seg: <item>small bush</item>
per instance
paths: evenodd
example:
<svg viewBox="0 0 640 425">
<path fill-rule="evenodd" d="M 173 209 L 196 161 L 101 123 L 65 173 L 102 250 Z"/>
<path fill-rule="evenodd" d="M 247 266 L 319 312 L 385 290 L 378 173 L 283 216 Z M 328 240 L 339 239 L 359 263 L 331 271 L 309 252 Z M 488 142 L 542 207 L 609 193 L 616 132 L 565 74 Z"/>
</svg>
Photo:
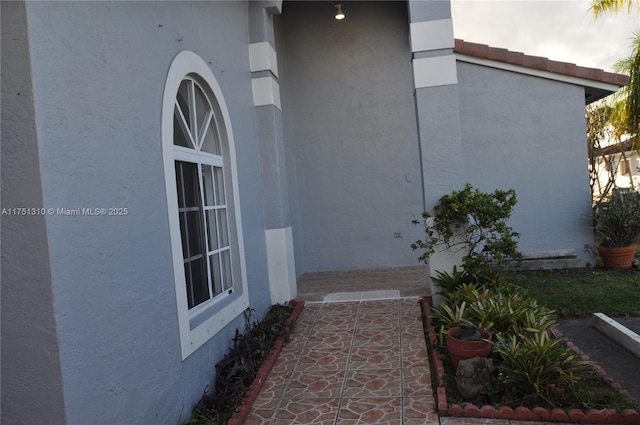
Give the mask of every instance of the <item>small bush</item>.
<svg viewBox="0 0 640 425">
<path fill-rule="evenodd" d="M 579 380 L 583 367 L 587 362 L 576 358 L 576 353 L 564 345 L 560 339 L 551 338 L 548 332 L 526 332 L 529 334 L 513 334 L 508 338 L 501 335 L 497 335 L 497 342 L 494 346 L 494 352 L 499 358 L 497 368 L 499 372 L 497 377 L 498 385 L 505 389 L 504 397 L 512 405 L 524 404 L 531 402 L 536 405 L 543 405 L 554 406 L 554 400 L 563 396 L 568 392 L 575 393 L 574 384 Z"/>
<path fill-rule="evenodd" d="M 490 194 L 482 192 L 467 183 L 463 189 L 441 197 L 434 209 L 433 221 L 429 212 L 422 212 L 423 223 L 425 230 L 425 238 L 414 242 L 410 247 L 415 250 L 423 250 L 418 260 L 425 261 L 435 252 L 436 248 L 460 250 L 464 250 L 463 265 L 468 274 L 475 275 L 483 272 L 492 264 L 504 265 L 508 261 L 521 259 L 521 254 L 517 248 L 518 233 L 506 224 L 518 200 L 514 190 L 496 190 Z M 413 224 L 422 224 L 418 221 L 414 220 Z"/>
</svg>

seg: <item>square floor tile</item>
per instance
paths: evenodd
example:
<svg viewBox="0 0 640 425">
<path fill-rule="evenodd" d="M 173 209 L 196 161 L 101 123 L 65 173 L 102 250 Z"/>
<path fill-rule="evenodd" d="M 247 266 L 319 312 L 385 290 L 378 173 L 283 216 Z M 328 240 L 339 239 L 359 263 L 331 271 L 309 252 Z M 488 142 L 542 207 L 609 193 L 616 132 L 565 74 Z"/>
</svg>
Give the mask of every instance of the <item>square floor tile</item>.
<svg viewBox="0 0 640 425">
<path fill-rule="evenodd" d="M 321 371 L 298 371 L 293 374 L 287 388 L 284 392 L 284 398 L 289 399 L 306 399 L 310 398 L 317 399 L 337 398 L 341 397 L 346 372 L 344 370 L 332 371 L 325 370 Z"/>
<path fill-rule="evenodd" d="M 430 370 L 428 366 L 423 367 L 416 367 L 404 368 L 402 369 L 403 377 L 403 396 L 407 397 L 424 396 L 432 396 L 433 394 Z"/>
<path fill-rule="evenodd" d="M 365 424 L 388 425 L 402 425 L 402 403 L 400 398 L 359 398 L 357 399 L 343 399 L 340 407 L 339 414 L 336 424 L 345 425 Z"/>
<path fill-rule="evenodd" d="M 266 401 L 259 396 L 254 403 L 244 423 L 246 425 L 262 425 L 270 423 L 277 409 L 281 399 L 268 399 Z"/>
<path fill-rule="evenodd" d="M 272 423 L 274 425 L 308 424 L 321 425 L 334 425 L 337 414 L 339 405 L 339 399 L 297 399 L 293 400 L 283 400 L 279 408 L 275 413 Z"/>
<path fill-rule="evenodd" d="M 380 329 L 356 329 L 353 342 L 353 346 L 389 346 L 387 345 L 395 346 L 399 346 L 400 342 L 400 336 L 397 331 L 389 333 L 380 331 Z"/>
<path fill-rule="evenodd" d="M 321 332 L 325 331 L 328 332 L 338 330 L 352 330 L 355 328 L 356 320 L 356 315 L 320 315 L 316 320 L 313 328 L 313 332 Z"/>
<path fill-rule="evenodd" d="M 348 366 L 349 370 L 382 369 L 396 369 L 400 368 L 400 347 L 391 345 L 387 346 L 361 346 L 352 348 L 351 354 Z"/>
<path fill-rule="evenodd" d="M 403 339 L 402 340 L 402 367 L 407 368 L 419 366 L 423 366 L 425 367 L 429 365 L 428 351 L 427 350 L 424 338 Z"/>
<path fill-rule="evenodd" d="M 401 397 L 401 372 L 398 368 L 388 370 L 353 370 L 347 372 L 343 397 L 348 398 L 387 397 Z"/>
<path fill-rule="evenodd" d="M 324 369 L 331 370 L 344 370 L 346 369 L 349 356 L 349 353 L 344 350 L 335 349 L 323 347 L 324 348 L 309 349 L 305 349 L 301 352 L 296 366 L 296 370 Z"/>
<path fill-rule="evenodd" d="M 438 414 L 437 414 L 435 401 L 433 397 L 404 397 L 403 400 L 404 425 L 436 425 L 440 424 Z"/>
</svg>

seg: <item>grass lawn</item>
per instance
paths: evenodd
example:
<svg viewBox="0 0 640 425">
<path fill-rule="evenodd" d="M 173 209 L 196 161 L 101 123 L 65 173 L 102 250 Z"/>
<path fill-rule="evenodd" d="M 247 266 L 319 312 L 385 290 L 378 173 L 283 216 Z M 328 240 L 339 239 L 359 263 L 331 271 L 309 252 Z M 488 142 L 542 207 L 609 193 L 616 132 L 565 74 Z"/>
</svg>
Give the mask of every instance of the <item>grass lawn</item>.
<svg viewBox="0 0 640 425">
<path fill-rule="evenodd" d="M 513 283 L 528 290 L 531 295 L 541 304 L 556 310 L 559 317 L 573 317 L 588 316 L 595 312 L 599 312 L 612 316 L 640 316 L 640 270 L 636 269 L 624 270 L 607 270 L 595 268 L 586 269 L 520 272 L 505 274 Z"/>
</svg>

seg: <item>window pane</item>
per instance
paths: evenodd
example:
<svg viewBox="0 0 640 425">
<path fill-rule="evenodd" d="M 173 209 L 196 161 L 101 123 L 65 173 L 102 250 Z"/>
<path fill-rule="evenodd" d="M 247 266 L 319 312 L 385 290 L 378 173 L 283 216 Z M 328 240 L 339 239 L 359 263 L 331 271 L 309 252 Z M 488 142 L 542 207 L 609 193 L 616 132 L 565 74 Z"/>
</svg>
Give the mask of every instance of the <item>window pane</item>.
<svg viewBox="0 0 640 425">
<path fill-rule="evenodd" d="M 206 206 L 210 206 L 214 205 L 214 178 L 213 174 L 212 167 L 207 165 L 202 165 L 202 174 L 204 191 L 205 203 Z"/>
<path fill-rule="evenodd" d="M 189 142 L 188 137 L 184 131 L 183 127 L 181 124 L 181 119 L 178 115 L 177 109 L 174 115 L 174 145 L 186 147 L 193 148 Z"/>
<path fill-rule="evenodd" d="M 184 265 L 185 277 L 187 293 L 188 306 L 191 308 L 194 306 L 193 298 L 193 294 L 191 282 L 192 280 L 191 275 L 191 271 L 190 262 L 185 262 Z"/>
<path fill-rule="evenodd" d="M 202 220 L 200 211 L 186 211 L 187 219 L 187 234 L 186 234 L 188 241 L 189 258 L 202 254 L 204 243 L 203 239 L 202 226 L 201 224 Z M 185 236 L 183 233 L 183 239 Z"/>
<path fill-rule="evenodd" d="M 186 213 L 182 212 L 179 213 L 180 223 L 180 228 L 182 243 L 183 259 L 185 259 L 189 258 L 188 251 L 188 245 L 186 235 Z"/>
<path fill-rule="evenodd" d="M 230 252 L 229 250 L 221 251 L 222 265 L 223 280 L 224 286 L 225 291 L 233 286 L 232 275 L 231 265 Z"/>
<path fill-rule="evenodd" d="M 203 151 L 217 155 L 222 155 L 220 142 L 217 131 L 215 127 L 215 123 L 213 117 L 211 121 L 207 127 L 201 149 Z"/>
<path fill-rule="evenodd" d="M 211 110 L 211 107 L 205 95 L 200 87 L 196 84 L 194 84 L 195 106 L 196 124 L 198 132 L 197 134 L 198 140 L 200 140 L 201 134 L 205 130 L 204 125 L 205 125 L 207 116 Z"/>
<path fill-rule="evenodd" d="M 212 272 L 212 280 L 213 278 L 212 286 L 214 289 L 214 295 L 220 294 L 223 290 L 222 286 L 221 273 L 220 258 L 220 254 L 217 253 L 210 256 L 210 265 Z"/>
<path fill-rule="evenodd" d="M 226 209 L 217 210 L 217 214 L 219 229 L 219 235 L 220 247 L 225 247 L 229 246 L 229 239 L 227 221 Z"/>
<path fill-rule="evenodd" d="M 181 110 L 185 118 L 188 127 L 193 133 L 193 129 L 191 127 L 191 111 L 189 99 L 190 99 L 190 87 L 193 83 L 189 80 L 183 80 L 180 84 L 177 96 L 177 101 Z"/>
<path fill-rule="evenodd" d="M 182 173 L 182 163 L 179 161 L 175 161 L 176 184 L 177 188 L 178 208 L 184 208 L 184 198 L 183 193 L 184 195 L 183 185 L 184 183 Z"/>
<path fill-rule="evenodd" d="M 226 200 L 224 182 L 224 175 L 222 167 L 214 167 L 216 191 L 215 189 L 216 197 L 216 205 L 226 205 Z"/>
<path fill-rule="evenodd" d="M 180 162 L 182 171 L 182 175 L 183 185 L 184 207 L 200 207 L 200 194 L 199 179 L 197 169 L 197 164 L 185 162 Z M 180 193 L 178 195 L 180 198 Z"/>
<path fill-rule="evenodd" d="M 216 221 L 216 210 L 206 210 L 207 224 L 208 237 L 209 245 L 209 251 L 217 250 L 218 248 L 217 226 Z"/>
<path fill-rule="evenodd" d="M 190 262 L 191 274 L 192 281 L 191 282 L 193 297 L 193 306 L 197 305 L 209 299 L 209 295 L 208 284 L 206 276 L 206 264 L 203 258 L 199 258 Z"/>
</svg>

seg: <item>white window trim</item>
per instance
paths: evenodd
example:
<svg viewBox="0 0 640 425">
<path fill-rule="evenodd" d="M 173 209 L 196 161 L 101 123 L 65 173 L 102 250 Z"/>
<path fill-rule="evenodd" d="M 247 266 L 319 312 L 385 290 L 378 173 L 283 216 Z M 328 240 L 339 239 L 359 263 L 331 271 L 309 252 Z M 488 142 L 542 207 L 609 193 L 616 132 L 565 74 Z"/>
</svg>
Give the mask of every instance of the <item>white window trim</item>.
<svg viewBox="0 0 640 425">
<path fill-rule="evenodd" d="M 214 75 L 206 63 L 196 53 L 189 51 L 182 51 L 175 57 L 170 66 L 164 90 L 162 112 L 162 145 L 168 218 L 172 257 L 182 358 L 184 360 L 249 307 L 249 301 L 241 221 L 235 147 L 230 117 L 222 91 Z M 192 329 L 190 323 L 183 263 L 174 166 L 173 119 L 175 100 L 180 83 L 189 74 L 197 74 L 206 81 L 213 93 L 220 107 L 226 131 L 230 161 L 228 167 L 232 177 L 231 182 L 235 206 L 234 210 L 241 276 L 236 281 L 236 285 L 242 285 L 234 293 L 240 292 L 239 297 L 209 318 Z"/>
</svg>

